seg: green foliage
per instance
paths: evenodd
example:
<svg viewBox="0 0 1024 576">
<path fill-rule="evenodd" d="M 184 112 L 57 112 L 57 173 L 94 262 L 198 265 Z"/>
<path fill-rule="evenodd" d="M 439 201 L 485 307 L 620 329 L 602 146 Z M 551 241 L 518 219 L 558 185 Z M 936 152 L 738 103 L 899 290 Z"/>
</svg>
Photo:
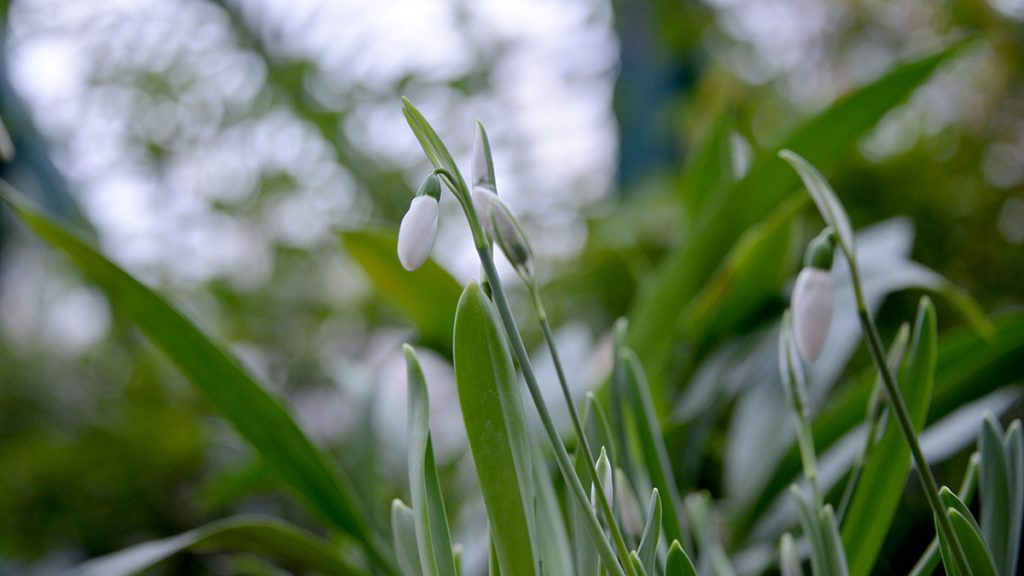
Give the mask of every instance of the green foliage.
<svg viewBox="0 0 1024 576">
<path fill-rule="evenodd" d="M 98 558 L 79 566 L 66 576 L 127 576 L 141 572 L 182 551 L 204 552 L 221 551 L 245 552 L 277 559 L 298 570 L 310 570 L 341 576 L 362 573 L 346 562 L 331 545 L 306 532 L 276 520 L 256 517 L 238 517 L 220 521 L 189 532 L 161 540 L 143 543 L 110 555 Z"/>
<path fill-rule="evenodd" d="M 861 478 L 847 514 L 842 533 L 844 546 L 851 561 L 850 573 L 856 576 L 869 574 L 886 537 L 886 532 L 880 527 L 889 526 L 896 511 L 910 472 L 910 451 L 891 417 L 882 437 L 872 449 L 864 467 L 865 472 Z M 923 428 L 934 386 L 937 345 L 937 322 L 935 309 L 926 298 L 920 304 L 906 366 L 899 379 L 915 428 L 919 431 Z"/>
<path fill-rule="evenodd" d="M 454 364 L 461 408 L 484 500 L 490 519 L 491 535 L 501 572 L 509 576 L 534 574 L 537 569 L 533 503 L 534 499 L 531 445 L 527 433 L 518 380 L 507 345 L 489 301 L 475 282 L 466 287 L 460 300 L 455 319 L 454 348 Z"/>
</svg>

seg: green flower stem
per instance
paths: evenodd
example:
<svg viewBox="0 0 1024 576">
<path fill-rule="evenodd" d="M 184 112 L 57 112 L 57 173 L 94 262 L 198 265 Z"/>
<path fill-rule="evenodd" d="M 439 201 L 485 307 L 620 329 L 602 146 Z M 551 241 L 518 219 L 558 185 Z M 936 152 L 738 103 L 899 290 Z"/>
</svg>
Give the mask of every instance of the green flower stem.
<svg viewBox="0 0 1024 576">
<path fill-rule="evenodd" d="M 926 497 L 938 523 L 938 528 L 944 533 L 952 551 L 953 560 L 961 574 L 971 574 L 964 554 L 939 496 L 937 484 L 924 456 L 903 396 L 887 363 L 881 338 L 867 307 L 857 266 L 847 251 L 847 257 L 857 304 L 859 318 L 870 355 L 882 378 L 893 411 L 910 450 L 923 486 Z"/>
<path fill-rule="evenodd" d="M 486 245 L 482 247 L 478 245 L 477 250 L 486 275 L 490 283 L 494 302 L 526 381 L 528 389 L 548 438 L 552 446 L 556 462 L 571 492 L 584 512 L 587 528 L 598 549 L 599 554 L 606 568 L 610 572 L 620 576 L 624 574 L 607 539 L 585 491 L 574 469 L 567 451 L 555 427 L 542 395 L 527 352 L 518 330 L 493 260 L 491 248 Z M 626 561 L 622 563 L 629 576 L 637 576 L 628 558 L 628 549 L 625 555 Z M 479 226 L 472 211 L 467 210 L 472 226 Z"/>
<path fill-rule="evenodd" d="M 874 445 L 885 408 L 884 404 L 880 402 L 872 408 L 865 442 L 854 463 L 848 480 L 844 489 L 837 512 L 837 524 L 842 525 L 843 519 L 851 501 L 862 472 L 864 463 L 867 459 L 871 449 Z"/>
<path fill-rule="evenodd" d="M 548 348 L 553 361 L 562 392 L 583 454 L 586 467 L 594 484 L 600 486 L 600 482 L 596 475 L 596 466 L 589 441 L 586 435 L 570 391 L 558 352 L 555 343 L 549 320 L 540 295 L 540 291 L 535 278 L 523 278 L 528 287 L 535 310 Z M 599 506 L 608 523 L 612 538 L 620 556 L 625 554 L 627 559 L 629 551 L 612 511 L 611 504 L 605 494 L 605 490 L 595 490 Z"/>
<path fill-rule="evenodd" d="M 789 387 L 788 395 L 797 430 L 797 436 L 799 451 L 805 476 L 810 486 L 815 510 L 821 510 L 823 506 L 823 498 L 818 484 L 817 463 L 812 431 L 807 404 L 806 395 L 797 371 L 798 365 L 794 360 L 792 352 L 792 342 L 787 340 L 785 352 L 791 359 L 788 365 L 789 374 L 785 384 Z M 788 327 L 783 329 L 788 331 L 789 315 L 787 311 L 787 317 L 784 321 Z"/>
</svg>

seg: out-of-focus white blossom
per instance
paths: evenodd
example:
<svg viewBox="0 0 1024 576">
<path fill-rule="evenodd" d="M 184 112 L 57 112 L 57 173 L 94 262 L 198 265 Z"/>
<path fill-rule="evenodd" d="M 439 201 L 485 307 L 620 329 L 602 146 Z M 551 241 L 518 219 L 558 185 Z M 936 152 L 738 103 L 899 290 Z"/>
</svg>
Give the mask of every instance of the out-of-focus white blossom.
<svg viewBox="0 0 1024 576">
<path fill-rule="evenodd" d="M 798 275 L 792 296 L 791 305 L 793 317 L 793 327 L 796 345 L 802 357 L 809 361 L 815 361 L 820 355 L 830 328 L 832 313 L 832 285 L 830 272 L 819 268 L 805 267 Z"/>
</svg>

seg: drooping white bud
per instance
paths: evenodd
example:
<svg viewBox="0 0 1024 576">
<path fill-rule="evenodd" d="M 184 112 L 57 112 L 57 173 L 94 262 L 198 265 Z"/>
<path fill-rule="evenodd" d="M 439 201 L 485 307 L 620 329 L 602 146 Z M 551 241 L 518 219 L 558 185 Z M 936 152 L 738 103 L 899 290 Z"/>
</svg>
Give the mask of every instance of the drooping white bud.
<svg viewBox="0 0 1024 576">
<path fill-rule="evenodd" d="M 830 271 L 810 266 L 802 269 L 797 278 L 792 295 L 791 306 L 793 317 L 793 329 L 797 348 L 803 358 L 809 361 L 815 361 L 820 355 L 830 328 L 832 313 L 832 285 Z"/>
<path fill-rule="evenodd" d="M 482 187 L 476 187 L 473 193 L 473 202 L 478 218 L 488 235 L 497 242 L 512 265 L 519 269 L 528 271 L 532 258 L 532 250 L 520 226 L 508 207 L 496 194 Z"/>
<path fill-rule="evenodd" d="M 438 227 L 438 202 L 434 197 L 424 194 L 413 199 L 409 209 L 402 221 L 399 230 L 397 251 L 400 262 L 406 270 L 412 271 L 423 265 L 429 257 L 436 238 Z"/>
</svg>

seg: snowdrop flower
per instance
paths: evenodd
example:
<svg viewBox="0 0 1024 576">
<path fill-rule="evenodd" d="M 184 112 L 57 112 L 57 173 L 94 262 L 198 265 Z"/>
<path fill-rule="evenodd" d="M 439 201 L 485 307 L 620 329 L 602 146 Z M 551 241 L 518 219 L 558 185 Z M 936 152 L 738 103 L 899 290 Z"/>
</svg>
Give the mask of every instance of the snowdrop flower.
<svg viewBox="0 0 1024 576">
<path fill-rule="evenodd" d="M 528 271 L 532 258 L 532 250 L 524 233 L 508 207 L 496 194 L 482 187 L 476 187 L 473 192 L 473 201 L 477 216 L 489 237 L 496 241 L 510 262 L 517 268 Z"/>
<path fill-rule="evenodd" d="M 834 232 L 828 227 L 824 232 L 814 239 L 808 247 L 805 258 L 805 266 L 798 275 L 792 295 L 791 304 L 795 341 L 797 348 L 804 360 L 815 361 L 820 355 L 830 328 L 832 313 L 832 284 L 830 272 L 834 247 Z"/>
<path fill-rule="evenodd" d="M 412 271 L 422 266 L 429 257 L 437 235 L 438 227 L 438 201 L 440 193 L 440 185 L 435 175 L 431 174 L 424 182 L 410 206 L 400 225 L 397 250 L 399 259 L 403 267 L 407 270 Z"/>
</svg>

